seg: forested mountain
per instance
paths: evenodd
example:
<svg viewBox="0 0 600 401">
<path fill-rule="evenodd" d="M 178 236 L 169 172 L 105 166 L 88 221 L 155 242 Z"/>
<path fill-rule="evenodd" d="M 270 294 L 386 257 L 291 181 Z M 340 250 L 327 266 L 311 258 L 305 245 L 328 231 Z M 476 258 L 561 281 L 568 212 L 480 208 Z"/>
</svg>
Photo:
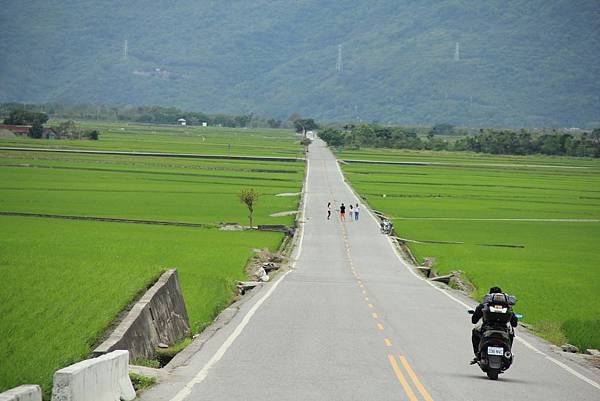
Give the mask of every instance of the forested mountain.
<svg viewBox="0 0 600 401">
<path fill-rule="evenodd" d="M 43 102 L 47 101 L 80 102 L 113 105 L 163 105 L 210 113 L 255 114 L 284 118 L 295 112 L 324 121 L 371 122 L 409 124 L 452 123 L 462 125 L 545 126 L 600 127 L 600 0 L 292 0 L 4 0 L 0 9 L 0 101 Z"/>
</svg>

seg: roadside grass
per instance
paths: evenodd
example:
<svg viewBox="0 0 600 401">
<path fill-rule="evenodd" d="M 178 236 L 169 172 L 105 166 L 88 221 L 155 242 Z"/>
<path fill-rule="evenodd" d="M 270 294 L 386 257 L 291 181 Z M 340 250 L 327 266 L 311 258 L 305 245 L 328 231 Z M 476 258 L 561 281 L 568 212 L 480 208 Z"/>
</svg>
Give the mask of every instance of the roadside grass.
<svg viewBox="0 0 600 401">
<path fill-rule="evenodd" d="M 408 243 L 409 247 L 419 261 L 426 257 L 435 257 L 437 272 L 444 273 L 462 269 L 476 288 L 473 297 L 479 300 L 489 287 L 497 285 L 518 297 L 517 311 L 525 315 L 525 321 L 534 325 L 535 330 L 552 342 L 560 342 L 564 337 L 581 348 L 600 348 L 599 323 L 600 254 L 597 245 L 600 238 L 600 178 L 600 164 L 598 160 L 546 157 L 508 157 L 464 154 L 450 155 L 444 152 L 385 151 L 368 149 L 355 152 L 344 152 L 337 157 L 387 159 L 401 161 L 432 161 L 446 163 L 442 165 L 389 165 L 349 164 L 343 166 L 344 173 L 354 187 L 372 207 L 383 212 L 393 220 L 396 232 L 400 237 L 412 240 L 465 242 L 457 244 Z M 561 219 L 586 220 L 592 221 L 561 221 Z"/>
<path fill-rule="evenodd" d="M 100 133 L 100 139 L 96 141 L 88 140 L 48 140 L 25 138 L 0 139 L 0 146 L 29 147 L 38 147 L 64 149 L 108 150 L 177 153 L 189 153 L 213 155 L 230 155 L 296 157 L 303 157 L 302 147 L 298 144 L 301 138 L 291 130 L 277 129 L 249 129 L 189 126 L 185 127 L 144 125 L 129 123 L 84 122 L 80 124 L 83 129 L 97 129 Z M 54 125 L 56 121 L 50 121 L 49 126 Z"/>
<path fill-rule="evenodd" d="M 156 369 L 160 368 L 160 363 L 158 360 L 154 359 L 134 359 L 129 362 L 131 365 L 135 365 L 147 367 Z"/>
<path fill-rule="evenodd" d="M 89 356 L 92 348 L 113 320 L 139 293 L 152 284 L 162 271 L 172 267 L 178 267 L 182 290 L 194 332 L 210 323 L 221 308 L 232 300 L 236 280 L 245 280 L 244 267 L 254 248 L 277 250 L 283 238 L 282 234 L 251 231 L 229 232 L 212 229 L 173 227 L 0 216 L 0 290 L 2 294 L 0 334 L 0 390 L 24 383 L 40 383 L 48 393 L 53 371 Z"/>
<path fill-rule="evenodd" d="M 161 366 L 166 365 L 176 355 L 192 343 L 192 338 L 187 337 L 181 340 L 165 349 L 160 348 L 156 350 L 157 358 Z"/>
<path fill-rule="evenodd" d="M 136 392 L 146 389 L 156 384 L 156 379 L 152 377 L 149 377 L 131 372 L 129 374 L 132 383 Z"/>
</svg>

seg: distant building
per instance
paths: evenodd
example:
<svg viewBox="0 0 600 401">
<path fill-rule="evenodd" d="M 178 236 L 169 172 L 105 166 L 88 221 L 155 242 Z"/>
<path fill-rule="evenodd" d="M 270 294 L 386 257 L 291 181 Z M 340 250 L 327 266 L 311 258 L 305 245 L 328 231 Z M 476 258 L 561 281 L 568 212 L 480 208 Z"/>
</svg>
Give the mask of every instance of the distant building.
<svg viewBox="0 0 600 401">
<path fill-rule="evenodd" d="M 187 123 L 186 119 L 182 118 L 181 118 L 177 120 L 178 125 L 182 126 L 186 126 L 187 124 Z"/>
<path fill-rule="evenodd" d="M 23 136 L 28 136 L 31 125 L 8 125 L 2 124 L 1 126 L 0 124 L 0 129 L 5 129 L 11 131 L 13 134 Z"/>
<path fill-rule="evenodd" d="M 207 122 L 202 122 L 202 127 L 207 127 L 208 123 L 207 125 Z"/>
<path fill-rule="evenodd" d="M 42 138 L 51 140 L 60 139 L 60 135 L 52 128 L 44 128 L 43 131 Z"/>
</svg>

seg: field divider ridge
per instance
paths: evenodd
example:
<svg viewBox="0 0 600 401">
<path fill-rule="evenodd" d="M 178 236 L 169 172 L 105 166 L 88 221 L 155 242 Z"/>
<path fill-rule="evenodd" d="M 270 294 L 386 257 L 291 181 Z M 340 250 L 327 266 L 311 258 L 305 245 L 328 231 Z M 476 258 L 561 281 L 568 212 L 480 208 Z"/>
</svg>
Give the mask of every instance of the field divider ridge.
<svg viewBox="0 0 600 401">
<path fill-rule="evenodd" d="M 241 155 L 237 156 L 227 155 L 208 155 L 202 154 L 180 153 L 143 152 L 100 150 L 66 149 L 32 148 L 22 147 L 0 147 L 0 150 L 9 151 L 51 152 L 58 153 L 94 154 L 153 157 L 166 157 L 189 158 L 212 159 L 241 160 L 292 162 L 306 162 L 305 158 L 282 157 L 272 156 L 247 156 Z"/>
<path fill-rule="evenodd" d="M 0 216 L 16 216 L 25 217 L 48 218 L 74 220 L 80 220 L 95 221 L 120 223 L 139 224 L 162 225 L 188 227 L 203 228 L 215 228 L 219 226 L 217 224 L 199 223 L 191 223 L 171 221 L 147 220 L 135 219 L 113 218 L 108 217 L 86 216 L 60 215 L 52 214 L 33 213 L 21 212 L 14 212 L 0 211 Z"/>
</svg>

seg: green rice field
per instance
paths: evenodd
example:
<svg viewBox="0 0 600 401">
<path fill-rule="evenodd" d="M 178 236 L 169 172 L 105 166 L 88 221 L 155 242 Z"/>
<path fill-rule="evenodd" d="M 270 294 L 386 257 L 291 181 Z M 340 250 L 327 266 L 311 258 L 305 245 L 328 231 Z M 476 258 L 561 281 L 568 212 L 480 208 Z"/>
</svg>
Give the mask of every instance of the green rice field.
<svg viewBox="0 0 600 401">
<path fill-rule="evenodd" d="M 100 139 L 96 141 L 88 140 L 47 140 L 18 137 L 11 139 L 0 139 L 0 146 L 29 147 L 39 147 L 61 149 L 110 150 L 121 151 L 181 153 L 191 153 L 207 155 L 256 156 L 289 157 L 303 157 L 302 147 L 298 145 L 299 137 L 290 130 L 276 129 L 250 129 L 190 126 L 161 126 L 124 123 L 82 122 L 78 124 L 82 129 L 97 129 L 100 134 Z M 51 121 L 48 125 L 52 126 L 55 122 Z"/>
<path fill-rule="evenodd" d="M 297 210 L 298 196 L 274 196 L 281 193 L 298 193 L 302 186 L 304 165 L 299 162 L 286 162 L 240 161 L 95 155 L 83 155 L 28 152 L 0 151 L 0 177 L 2 184 L 0 188 L 0 211 L 92 216 L 122 218 L 179 221 L 183 222 L 213 224 L 220 222 L 237 222 L 248 225 L 247 210 L 235 196 L 242 188 L 253 187 L 262 194 L 256 209 L 254 224 L 291 224 L 294 216 L 270 217 L 274 212 Z"/>
<path fill-rule="evenodd" d="M 165 270 L 174 266 L 178 269 L 182 290 L 194 332 L 202 331 L 233 298 L 236 280 L 245 280 L 244 267 L 256 248 L 277 251 L 284 239 L 281 233 L 250 231 L 224 231 L 217 228 L 220 222 L 235 222 L 248 225 L 247 209 L 236 197 L 242 188 L 253 188 L 262 193 L 255 208 L 254 224 L 294 224 L 294 215 L 270 216 L 274 213 L 297 210 L 304 176 L 304 163 L 251 161 L 68 154 L 18 151 L 0 151 L 0 212 L 9 212 L 167 221 L 206 224 L 206 228 L 138 224 L 16 216 L 0 216 L 0 358 L 0 392 L 23 383 L 40 383 L 48 397 L 53 371 L 90 356 L 91 351 L 115 317 Z M 103 135 L 98 143 L 116 150 L 143 150 L 165 152 L 209 153 L 192 147 L 204 142 L 201 137 L 187 138 L 185 133 L 172 132 L 158 133 L 163 127 L 154 127 L 156 134 L 140 132 Z M 218 135 L 222 143 L 237 143 L 240 153 L 293 157 L 301 155 L 301 147 L 292 131 L 269 131 L 260 139 L 258 131 L 250 138 L 244 137 L 246 130 L 222 131 Z M 53 141 L 65 148 L 80 148 L 94 141 Z M 31 140 L 0 140 L 0 146 L 14 146 Z M 127 145 L 132 137 L 141 144 L 139 148 Z M 144 144 L 144 135 L 149 136 L 149 143 Z M 275 196 L 282 193 L 294 194 L 290 196 Z"/>
<path fill-rule="evenodd" d="M 600 254 L 598 247 L 600 236 L 600 164 L 599 160 L 552 157 L 506 157 L 455 153 L 367 149 L 354 152 L 344 151 L 337 157 L 347 160 L 355 159 L 436 163 L 428 165 L 348 164 L 343 167 L 344 173 L 354 187 L 372 207 L 383 212 L 393 220 L 397 235 L 410 241 L 408 245 L 419 262 L 426 257 L 435 257 L 435 267 L 440 274 L 461 269 L 476 288 L 473 296 L 478 299 L 492 286 L 497 285 L 518 297 L 517 311 L 525 315 L 524 321 L 533 324 L 543 335 L 555 342 L 568 341 L 582 348 L 600 348 Z M 428 243 L 422 241 L 459 242 L 455 244 Z"/>
</svg>

